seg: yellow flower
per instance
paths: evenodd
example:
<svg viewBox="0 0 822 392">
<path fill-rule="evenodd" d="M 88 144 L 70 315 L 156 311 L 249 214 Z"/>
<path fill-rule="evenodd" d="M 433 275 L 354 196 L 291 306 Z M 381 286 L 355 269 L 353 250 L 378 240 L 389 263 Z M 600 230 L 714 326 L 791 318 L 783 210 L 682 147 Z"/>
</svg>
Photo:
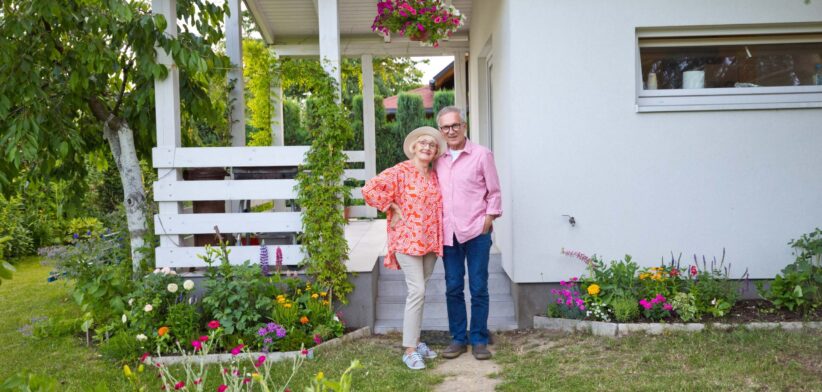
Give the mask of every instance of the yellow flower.
<svg viewBox="0 0 822 392">
<path fill-rule="evenodd" d="M 323 379 L 324 377 L 324 373 L 321 371 L 317 373 L 316 378 L 318 381 Z"/>
<path fill-rule="evenodd" d="M 640 280 L 644 280 L 648 278 L 651 275 L 648 273 L 641 273 L 639 276 Z"/>
<path fill-rule="evenodd" d="M 290 303 L 287 303 L 283 304 L 283 307 L 287 308 L 291 308 L 292 306 L 292 304 Z"/>
<path fill-rule="evenodd" d="M 587 290 L 589 294 L 593 296 L 597 296 L 600 292 L 600 286 L 596 284 L 591 284 L 593 285 L 588 286 Z"/>
<path fill-rule="evenodd" d="M 313 299 L 315 299 L 319 298 L 319 295 L 315 293 L 311 295 L 312 300 Z"/>
<path fill-rule="evenodd" d="M 252 377 L 254 380 L 259 382 L 262 381 L 262 377 L 258 372 L 254 372 L 253 374 L 252 372 Z"/>
<path fill-rule="evenodd" d="M 302 290 L 301 289 L 297 289 L 296 291 L 296 295 L 297 293 L 298 295 L 302 293 Z"/>
<path fill-rule="evenodd" d="M 325 291 L 321 292 L 320 294 L 322 297 L 326 297 L 327 296 L 327 292 L 323 292 Z"/>
<path fill-rule="evenodd" d="M 285 296 L 282 294 L 279 295 L 278 294 L 276 298 L 279 300 L 282 299 L 285 299 Z"/>
<path fill-rule="evenodd" d="M 654 280 L 660 281 L 662 278 L 662 277 L 661 273 L 658 272 L 654 274 L 652 278 Z"/>
<path fill-rule="evenodd" d="M 130 378 L 134 375 L 133 374 L 129 366 L 126 364 L 127 365 L 123 365 L 123 372 L 125 376 L 125 377 Z"/>
<path fill-rule="evenodd" d="M 324 305 L 329 305 L 330 303 L 329 301 L 325 300 L 323 300 L 322 303 Z"/>
</svg>

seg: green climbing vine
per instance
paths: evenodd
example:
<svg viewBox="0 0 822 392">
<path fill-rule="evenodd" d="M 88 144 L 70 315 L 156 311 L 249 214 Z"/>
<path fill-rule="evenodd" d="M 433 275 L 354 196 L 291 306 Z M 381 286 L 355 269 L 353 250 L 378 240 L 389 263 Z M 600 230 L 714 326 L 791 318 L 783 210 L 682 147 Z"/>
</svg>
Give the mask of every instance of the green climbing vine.
<svg viewBox="0 0 822 392">
<path fill-rule="evenodd" d="M 343 107 L 338 102 L 337 84 L 318 63 L 312 67 L 304 63 L 298 79 L 311 94 L 318 120 L 307 129 L 311 139 L 311 146 L 305 157 L 305 162 L 297 176 L 298 202 L 303 213 L 303 232 L 301 239 L 306 258 L 303 263 L 307 268 L 307 272 L 314 277 L 318 285 L 329 287 L 340 302 L 347 303 L 347 295 L 353 290 L 353 286 L 349 281 L 345 262 L 348 257 L 348 244 L 344 237 L 343 196 L 348 190 L 342 182 L 347 158 L 343 149 L 354 135 Z M 286 75 L 290 70 L 287 66 L 280 69 Z"/>
</svg>

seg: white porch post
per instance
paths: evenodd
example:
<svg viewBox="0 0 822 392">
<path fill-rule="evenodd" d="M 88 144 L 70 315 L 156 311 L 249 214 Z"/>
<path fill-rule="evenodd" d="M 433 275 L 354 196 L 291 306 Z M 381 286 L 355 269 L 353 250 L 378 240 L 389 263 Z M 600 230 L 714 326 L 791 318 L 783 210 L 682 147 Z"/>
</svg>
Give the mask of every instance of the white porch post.
<svg viewBox="0 0 822 392">
<path fill-rule="evenodd" d="M 226 35 L 226 51 L 232 65 L 232 69 L 228 73 L 229 80 L 235 81 L 234 88 L 229 92 L 230 110 L 232 123 L 231 128 L 232 146 L 245 146 L 244 86 L 243 75 L 241 9 L 240 0 L 228 0 L 230 15 L 226 17 L 225 21 Z"/>
<path fill-rule="evenodd" d="M 285 98 L 283 94 L 282 81 L 278 78 L 274 81 L 273 94 L 272 99 L 274 100 L 275 116 L 275 120 L 272 124 L 272 145 L 277 146 L 284 146 L 284 111 L 283 107 Z M 287 211 L 285 200 L 274 200 L 274 211 Z M 275 61 L 279 61 L 279 58 L 275 56 Z"/>
<path fill-rule="evenodd" d="M 334 78 L 337 83 L 338 89 L 338 100 L 340 97 L 341 79 L 340 58 L 339 17 L 338 12 L 338 0 L 317 0 L 317 11 L 319 22 L 319 46 L 320 60 L 325 71 Z"/>
<path fill-rule="evenodd" d="M 371 55 L 363 55 L 361 59 L 363 90 L 363 121 L 365 165 L 364 166 L 366 179 L 373 178 L 376 174 L 376 155 L 375 132 L 375 117 L 373 57 Z M 369 207 L 365 215 L 369 218 L 376 218 L 377 214 L 376 209 Z"/>
<path fill-rule="evenodd" d="M 163 80 L 155 79 L 154 83 L 155 89 L 156 136 L 158 148 L 176 148 L 181 146 L 181 133 L 179 81 L 179 71 L 170 54 L 158 47 L 156 54 L 158 63 L 165 65 L 169 69 L 168 76 Z M 152 11 L 156 14 L 161 14 L 166 18 L 167 24 L 165 34 L 172 36 L 177 36 L 176 0 L 152 0 Z M 181 180 L 181 174 L 179 169 L 158 169 L 158 186 L 162 188 L 164 184 Z M 181 210 L 179 202 L 158 202 L 159 214 L 179 214 Z M 180 242 L 180 235 L 159 235 L 160 247 L 176 247 Z"/>
<path fill-rule="evenodd" d="M 465 65 L 466 67 L 465 54 L 462 50 L 455 53 L 454 68 L 454 79 L 455 101 L 455 105 L 467 112 L 467 87 L 465 75 Z"/>
</svg>

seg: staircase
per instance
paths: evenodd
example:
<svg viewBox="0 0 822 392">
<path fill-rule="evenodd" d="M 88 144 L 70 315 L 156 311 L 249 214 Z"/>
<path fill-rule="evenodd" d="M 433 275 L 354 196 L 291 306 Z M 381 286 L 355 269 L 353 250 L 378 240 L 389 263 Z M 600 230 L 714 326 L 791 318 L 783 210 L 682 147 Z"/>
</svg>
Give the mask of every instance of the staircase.
<svg viewBox="0 0 822 392">
<path fill-rule="evenodd" d="M 383 265 L 382 258 L 378 262 L 380 266 L 376 311 L 376 319 L 374 331 L 379 334 L 402 330 L 405 301 L 407 291 L 404 276 L 402 271 L 386 269 Z M 490 307 L 488 325 L 489 331 L 506 330 L 512 330 L 517 328 L 517 324 L 511 290 L 511 281 L 501 267 L 501 258 L 499 253 L 491 253 L 489 263 L 489 287 Z M 448 331 L 447 307 L 446 302 L 444 273 L 442 260 L 438 259 L 433 273 L 428 282 L 424 308 L 422 330 L 435 331 Z M 471 303 L 468 278 L 466 272 L 465 285 L 465 297 L 470 326 Z"/>
</svg>

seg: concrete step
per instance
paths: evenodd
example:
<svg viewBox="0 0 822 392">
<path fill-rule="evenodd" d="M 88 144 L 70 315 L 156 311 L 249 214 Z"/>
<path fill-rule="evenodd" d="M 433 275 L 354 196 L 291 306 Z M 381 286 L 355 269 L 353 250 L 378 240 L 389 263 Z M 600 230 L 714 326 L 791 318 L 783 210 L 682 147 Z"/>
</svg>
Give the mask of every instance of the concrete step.
<svg viewBox="0 0 822 392">
<path fill-rule="evenodd" d="M 501 254 L 491 254 L 489 260 L 489 273 L 495 273 L 497 272 L 504 273 L 501 263 Z M 379 258 L 378 265 L 380 270 L 380 275 L 402 275 L 402 270 L 395 270 L 386 268 L 383 263 L 384 261 L 384 256 Z M 443 273 L 444 271 L 442 258 L 438 258 L 435 265 L 434 273 Z"/>
<path fill-rule="evenodd" d="M 399 275 L 387 276 L 381 275 L 378 284 L 378 296 L 389 295 L 405 295 L 407 291 L 407 287 L 404 275 Z M 489 294 L 511 294 L 511 289 L 510 278 L 504 273 L 490 273 L 488 279 L 488 284 Z M 426 296 L 435 295 L 444 296 L 446 291 L 446 287 L 443 273 L 434 273 L 429 279 L 426 289 Z M 469 282 L 467 276 L 464 283 L 465 293 L 470 293 Z"/>
<path fill-rule="evenodd" d="M 516 321 L 513 317 L 495 317 L 491 316 L 488 321 L 488 327 L 490 331 L 507 331 L 514 330 L 518 328 Z M 375 321 L 374 333 L 381 334 L 392 332 L 402 332 L 403 319 L 378 319 Z M 422 330 L 427 331 L 448 331 L 448 321 L 447 317 L 428 318 L 423 317 L 423 321 Z"/>
<path fill-rule="evenodd" d="M 377 299 L 376 315 L 378 319 L 402 319 L 405 307 L 405 296 L 384 296 Z M 513 301 L 510 295 L 492 296 L 489 300 L 489 317 L 514 317 L 515 313 L 513 305 Z M 447 317 L 447 306 L 445 298 L 426 298 L 423 310 L 423 319 L 430 318 Z M 471 307 L 470 300 L 466 299 L 466 307 L 467 313 L 470 317 L 471 311 Z"/>
</svg>

